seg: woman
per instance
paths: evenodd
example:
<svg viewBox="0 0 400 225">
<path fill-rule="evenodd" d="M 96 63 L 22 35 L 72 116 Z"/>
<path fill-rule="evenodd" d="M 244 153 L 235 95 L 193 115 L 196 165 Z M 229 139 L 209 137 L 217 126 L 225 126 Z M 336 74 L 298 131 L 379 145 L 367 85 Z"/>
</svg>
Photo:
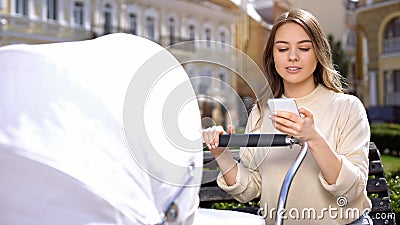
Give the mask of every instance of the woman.
<svg viewBox="0 0 400 225">
<path fill-rule="evenodd" d="M 361 102 L 356 97 L 344 94 L 339 73 L 334 70 L 329 44 L 316 18 L 308 12 L 300 9 L 292 9 L 276 19 L 264 52 L 265 73 L 275 98 L 295 98 L 301 115 L 283 111 L 271 112 L 265 105 L 267 99 L 260 99 L 251 112 L 246 129 L 246 133 L 273 133 L 277 131 L 293 136 L 303 142 L 308 142 L 309 152 L 292 183 L 285 210 L 285 224 L 364 224 L 370 224 L 370 220 L 366 213 L 371 206 L 366 191 L 366 184 L 368 176 L 368 153 L 370 133 L 366 112 Z M 222 174 L 217 181 L 220 187 L 228 192 L 240 201 L 245 202 L 261 196 L 260 202 L 267 225 L 275 219 L 277 201 L 284 176 L 298 152 L 285 147 L 275 148 L 241 148 L 241 163 L 236 162 L 225 148 L 218 148 L 219 134 L 225 133 L 221 127 L 212 127 L 203 131 L 203 138 L 219 164 Z M 233 127 L 228 127 L 228 133 L 233 133 Z"/>
</svg>

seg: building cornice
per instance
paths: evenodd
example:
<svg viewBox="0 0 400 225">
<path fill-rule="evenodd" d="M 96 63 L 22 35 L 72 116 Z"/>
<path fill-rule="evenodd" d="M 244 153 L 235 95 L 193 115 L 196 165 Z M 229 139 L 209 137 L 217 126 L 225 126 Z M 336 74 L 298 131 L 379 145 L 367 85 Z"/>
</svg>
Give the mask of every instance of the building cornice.
<svg viewBox="0 0 400 225">
<path fill-rule="evenodd" d="M 397 0 L 387 0 L 387 1 L 376 3 L 369 5 L 360 6 L 354 11 L 358 14 L 366 11 L 373 10 L 377 9 L 378 8 L 389 6 L 395 4 L 399 4 L 399 1 Z"/>
</svg>

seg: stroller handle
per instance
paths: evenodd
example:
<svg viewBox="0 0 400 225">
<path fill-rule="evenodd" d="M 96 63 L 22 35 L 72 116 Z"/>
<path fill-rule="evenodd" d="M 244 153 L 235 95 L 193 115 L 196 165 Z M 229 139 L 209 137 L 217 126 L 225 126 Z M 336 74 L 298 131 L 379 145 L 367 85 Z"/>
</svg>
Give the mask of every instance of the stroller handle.
<svg viewBox="0 0 400 225">
<path fill-rule="evenodd" d="M 285 134 L 224 134 L 219 136 L 219 147 L 261 147 L 282 146 L 290 146 L 297 142 L 295 139 Z"/>
</svg>

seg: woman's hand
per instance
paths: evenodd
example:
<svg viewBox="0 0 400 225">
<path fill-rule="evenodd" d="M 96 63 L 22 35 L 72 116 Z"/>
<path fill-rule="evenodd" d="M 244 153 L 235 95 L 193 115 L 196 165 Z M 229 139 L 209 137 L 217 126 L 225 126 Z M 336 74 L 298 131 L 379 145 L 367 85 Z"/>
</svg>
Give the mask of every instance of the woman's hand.
<svg viewBox="0 0 400 225">
<path fill-rule="evenodd" d="M 219 136 L 226 133 L 221 126 L 214 126 L 203 130 L 202 135 L 205 143 L 208 147 L 210 151 L 215 157 L 223 175 L 225 181 L 228 186 L 233 186 L 236 182 L 236 178 L 238 169 L 236 161 L 233 158 L 229 151 L 225 148 L 218 147 L 219 141 Z M 228 128 L 228 133 L 233 135 L 234 129 L 231 124 Z"/>
<path fill-rule="evenodd" d="M 216 158 L 222 154 L 226 149 L 227 148 L 222 148 L 218 147 L 219 143 L 219 136 L 222 134 L 226 134 L 225 130 L 220 126 L 214 126 L 203 130 L 202 135 L 204 143 L 205 143 L 210 151 Z M 234 134 L 234 128 L 231 124 L 228 127 L 228 133 L 230 134 Z"/>
<path fill-rule="evenodd" d="M 314 120 L 313 113 L 305 107 L 298 108 L 301 116 L 294 113 L 283 111 L 278 111 L 271 115 L 271 119 L 275 122 L 275 127 L 280 131 L 296 138 L 303 142 L 307 142 L 311 140 L 316 136 L 317 132 L 316 128 L 314 125 Z"/>
<path fill-rule="evenodd" d="M 280 131 L 296 138 L 303 142 L 307 142 L 312 154 L 314 158 L 321 170 L 321 172 L 328 184 L 335 184 L 340 171 L 341 165 L 341 160 L 337 154 L 330 146 L 325 138 L 319 130 L 315 127 L 313 113 L 309 110 L 303 107 L 299 108 L 300 116 L 290 112 L 279 111 L 271 116 L 271 118 L 275 123 L 276 128 Z"/>
</svg>

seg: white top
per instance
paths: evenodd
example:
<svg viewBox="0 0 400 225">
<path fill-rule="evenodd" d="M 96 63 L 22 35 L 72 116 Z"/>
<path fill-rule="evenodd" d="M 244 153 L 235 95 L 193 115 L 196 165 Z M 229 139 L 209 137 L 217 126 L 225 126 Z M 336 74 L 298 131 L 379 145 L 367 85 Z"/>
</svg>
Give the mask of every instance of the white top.
<svg viewBox="0 0 400 225">
<path fill-rule="evenodd" d="M 366 187 L 368 176 L 368 154 L 370 134 L 369 125 L 365 109 L 360 100 L 351 95 L 333 92 L 320 84 L 312 93 L 296 100 L 299 107 L 306 107 L 314 113 L 314 123 L 323 134 L 331 147 L 339 156 L 342 162 L 342 166 L 335 184 L 328 184 L 322 175 L 318 166 L 311 153 L 307 154 L 295 176 L 289 190 L 287 202 L 285 209 L 285 224 L 347 224 L 355 220 L 372 206 L 367 196 Z M 219 185 L 239 200 L 244 202 L 249 201 L 256 197 L 260 196 L 261 207 L 267 210 L 262 214 L 268 224 L 275 220 L 278 198 L 283 180 L 289 168 L 298 154 L 299 146 L 294 146 L 292 150 L 287 147 L 255 148 L 241 148 L 241 160 L 238 164 L 238 173 L 235 186 L 228 186 L 221 175 L 218 180 Z M 260 116 L 259 112 L 255 107 L 249 117 L 246 132 L 263 133 L 272 133 L 277 132 L 268 116 L 271 113 L 267 111 L 261 128 L 254 130 L 257 121 Z"/>
</svg>

